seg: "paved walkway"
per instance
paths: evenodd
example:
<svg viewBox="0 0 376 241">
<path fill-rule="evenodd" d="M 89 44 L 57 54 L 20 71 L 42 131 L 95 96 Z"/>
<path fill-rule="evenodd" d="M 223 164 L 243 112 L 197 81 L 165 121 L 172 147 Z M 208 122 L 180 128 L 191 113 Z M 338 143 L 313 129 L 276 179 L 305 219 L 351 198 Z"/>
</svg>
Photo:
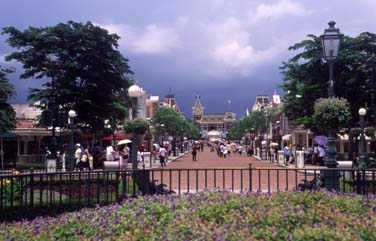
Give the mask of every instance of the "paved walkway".
<svg viewBox="0 0 376 241">
<path fill-rule="evenodd" d="M 209 148 L 205 147 L 204 152 L 197 152 L 197 161 L 193 162 L 191 153 L 190 152 L 174 160 L 170 159 L 166 167 L 154 166 L 154 170 L 151 177 L 167 185 L 167 188 L 175 190 L 177 192 L 197 191 L 207 189 L 228 189 L 236 191 L 247 190 L 271 191 L 284 190 L 292 190 L 305 178 L 311 178 L 309 174 L 301 173 L 296 170 L 265 161 L 261 161 L 254 157 L 250 157 L 245 154 L 240 155 L 236 154 L 232 154 L 226 158 L 221 158 L 217 156 L 215 152 L 210 152 Z"/>
</svg>

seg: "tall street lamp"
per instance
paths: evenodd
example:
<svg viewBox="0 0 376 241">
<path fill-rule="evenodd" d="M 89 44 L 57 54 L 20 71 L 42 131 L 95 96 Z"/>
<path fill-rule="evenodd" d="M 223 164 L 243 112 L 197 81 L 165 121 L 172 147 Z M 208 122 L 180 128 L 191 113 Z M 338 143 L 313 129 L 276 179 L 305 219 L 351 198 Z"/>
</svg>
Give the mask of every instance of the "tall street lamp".
<svg viewBox="0 0 376 241">
<path fill-rule="evenodd" d="M 69 110 L 68 114 L 69 118 L 68 122 L 70 130 L 69 141 L 69 164 L 73 166 L 71 166 L 70 165 L 69 170 L 73 170 L 74 169 L 74 143 L 73 145 L 74 140 L 72 139 L 74 139 L 73 134 L 74 136 L 74 119 L 77 115 L 75 111 L 73 110 Z M 66 165 L 65 165 L 66 160 L 64 160 L 63 163 L 63 169 L 65 169 Z"/>
<path fill-rule="evenodd" d="M 51 113 L 52 136 L 51 140 L 50 149 L 52 155 L 56 158 L 57 146 L 58 146 L 56 136 L 56 129 L 55 131 L 58 112 L 58 106 L 56 102 L 56 84 L 55 73 L 57 69 L 55 65 L 56 64 L 46 63 L 42 68 L 42 70 L 46 71 L 48 77 L 49 74 L 51 77 L 51 92 L 48 109 Z"/>
<path fill-rule="evenodd" d="M 163 141 L 164 143 L 164 124 L 162 124 L 164 123 L 160 124 L 161 130 L 161 145 L 163 146 L 164 145 Z"/>
<path fill-rule="evenodd" d="M 358 112 L 360 119 L 361 132 L 360 135 L 360 157 L 358 162 L 357 163 L 357 167 L 360 168 L 366 168 L 366 162 L 365 143 L 364 127 L 365 123 L 365 116 L 367 113 L 366 109 L 364 108 L 360 108 Z"/>
<path fill-rule="evenodd" d="M 328 98 L 334 98 L 334 84 L 333 69 L 335 61 L 337 60 L 339 49 L 343 35 L 341 34 L 339 29 L 334 27 L 336 23 L 333 21 L 328 22 L 329 28 L 325 30 L 323 35 L 321 36 L 323 52 L 324 59 L 328 62 L 329 68 L 328 94 Z M 327 168 L 335 168 L 338 164 L 336 160 L 336 153 L 335 134 L 336 136 L 335 130 L 329 128 L 328 133 L 328 147 L 327 151 L 328 157 L 324 164 Z M 337 189 L 338 185 L 339 173 L 335 171 L 326 171 L 324 177 L 324 181 L 325 185 L 328 190 Z"/>
<path fill-rule="evenodd" d="M 138 85 L 134 84 L 135 85 L 130 86 L 128 90 L 128 95 L 131 97 L 132 101 L 132 120 L 136 119 L 137 118 L 138 110 L 138 99 L 141 95 L 141 89 Z M 138 161 L 137 159 L 138 155 L 138 151 L 137 138 L 136 134 L 133 130 L 132 137 L 132 169 L 137 169 L 138 165 Z"/>
<path fill-rule="evenodd" d="M 148 144 L 148 149 L 147 147 L 149 154 L 150 152 L 149 161 L 150 166 L 148 167 L 152 168 L 152 140 L 153 136 L 151 130 L 151 119 L 152 118 L 148 117 L 146 119 L 148 126 L 147 135 L 146 133 Z"/>
<path fill-rule="evenodd" d="M 372 53 L 371 58 L 371 75 L 369 80 L 367 83 L 367 87 L 368 91 L 367 91 L 370 95 L 370 99 L 371 101 L 369 109 L 369 115 L 368 122 L 373 128 L 375 125 L 376 105 L 375 101 L 376 91 L 376 86 L 374 74 L 375 70 L 375 63 L 374 59 L 375 57 L 374 53 Z M 374 156 L 376 142 L 375 135 L 371 135 L 370 147 L 370 151 Z"/>
</svg>

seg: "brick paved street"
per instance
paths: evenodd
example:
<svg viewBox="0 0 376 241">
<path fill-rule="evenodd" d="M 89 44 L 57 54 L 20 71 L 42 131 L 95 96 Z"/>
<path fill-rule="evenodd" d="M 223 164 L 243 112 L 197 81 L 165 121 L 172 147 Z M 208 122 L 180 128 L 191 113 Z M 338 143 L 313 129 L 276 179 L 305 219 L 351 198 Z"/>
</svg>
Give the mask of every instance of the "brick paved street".
<svg viewBox="0 0 376 241">
<path fill-rule="evenodd" d="M 294 170 L 283 167 L 280 167 L 275 164 L 268 161 L 261 161 L 253 157 L 249 157 L 245 155 L 232 155 L 226 158 L 221 158 L 217 156 L 215 152 L 210 152 L 209 148 L 205 147 L 204 152 L 197 152 L 197 162 L 193 162 L 191 154 L 189 153 L 169 163 L 166 167 L 155 170 L 152 174 L 152 178 L 164 183 L 169 188 L 181 193 L 187 191 L 191 192 L 206 189 L 230 189 L 235 191 L 246 190 L 260 191 L 293 190 L 300 181 L 305 178 L 304 174 Z M 248 168 L 251 163 L 252 170 Z M 264 170 L 266 169 L 274 169 L 272 170 Z"/>
</svg>

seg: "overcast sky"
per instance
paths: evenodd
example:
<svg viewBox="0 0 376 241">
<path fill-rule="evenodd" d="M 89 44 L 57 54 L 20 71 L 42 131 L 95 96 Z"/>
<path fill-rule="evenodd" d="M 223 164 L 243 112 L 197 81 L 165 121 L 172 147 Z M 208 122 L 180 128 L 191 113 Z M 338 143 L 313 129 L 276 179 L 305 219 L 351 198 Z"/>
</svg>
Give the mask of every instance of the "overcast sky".
<svg viewBox="0 0 376 241">
<path fill-rule="evenodd" d="M 163 96 L 170 90 L 174 94 L 181 109 L 190 117 L 195 96 L 198 91 L 206 113 L 220 113 L 230 109 L 237 113 L 237 118 L 244 116 L 247 107 L 253 106 L 256 94 L 272 94 L 277 87 L 283 81 L 279 69 L 281 62 L 286 60 L 294 54 L 287 50 L 289 46 L 306 38 L 307 34 L 321 35 L 330 20 L 337 21 L 337 27 L 346 35 L 355 36 L 364 31 L 376 33 L 376 0 L 247 0 L 165 0 L 161 1 L 143 0 L 16 0 L 2 0 L 0 11 L 0 27 L 13 26 L 22 30 L 30 26 L 39 27 L 50 26 L 71 20 L 79 22 L 90 21 L 120 35 L 120 50 L 125 57 L 129 58 L 131 68 L 135 73 L 134 77 L 149 94 Z M 26 103 L 28 87 L 40 85 L 40 80 L 20 80 L 18 72 L 10 76 L 11 83 L 16 86 L 17 96 L 12 102 L 17 103 Z M 4 63 L 4 55 L 12 51 L 5 42 L 6 36 L 0 36 L 0 64 L 4 66 L 17 66 L 17 63 Z M 231 100 L 230 107 L 227 100 Z"/>
</svg>

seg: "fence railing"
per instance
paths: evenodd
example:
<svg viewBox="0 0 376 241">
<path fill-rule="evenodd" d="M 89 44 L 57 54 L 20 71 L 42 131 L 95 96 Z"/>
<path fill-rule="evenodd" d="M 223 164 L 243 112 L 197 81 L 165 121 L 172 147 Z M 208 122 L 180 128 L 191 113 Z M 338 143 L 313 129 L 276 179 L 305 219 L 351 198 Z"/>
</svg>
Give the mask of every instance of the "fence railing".
<svg viewBox="0 0 376 241">
<path fill-rule="evenodd" d="M 248 191 L 265 192 L 296 191 L 314 190 L 325 187 L 325 174 L 335 170 L 338 174 L 336 191 L 343 192 L 353 192 L 361 194 L 376 193 L 376 169 L 330 169 L 267 168 L 254 168 L 250 167 L 246 169 L 234 168 L 186 169 L 157 169 L 119 170 L 68 172 L 36 172 L 32 170 L 15 175 L 10 173 L 0 175 L 0 220 L 6 220 L 24 218 L 29 218 L 39 215 L 50 214 L 98 205 L 104 205 L 117 202 L 127 198 L 142 195 L 171 193 L 167 190 L 173 191 L 177 195 L 205 190 L 227 190 L 235 192 L 244 192 Z M 161 185 L 152 184 L 155 179 L 156 183 Z"/>
</svg>

